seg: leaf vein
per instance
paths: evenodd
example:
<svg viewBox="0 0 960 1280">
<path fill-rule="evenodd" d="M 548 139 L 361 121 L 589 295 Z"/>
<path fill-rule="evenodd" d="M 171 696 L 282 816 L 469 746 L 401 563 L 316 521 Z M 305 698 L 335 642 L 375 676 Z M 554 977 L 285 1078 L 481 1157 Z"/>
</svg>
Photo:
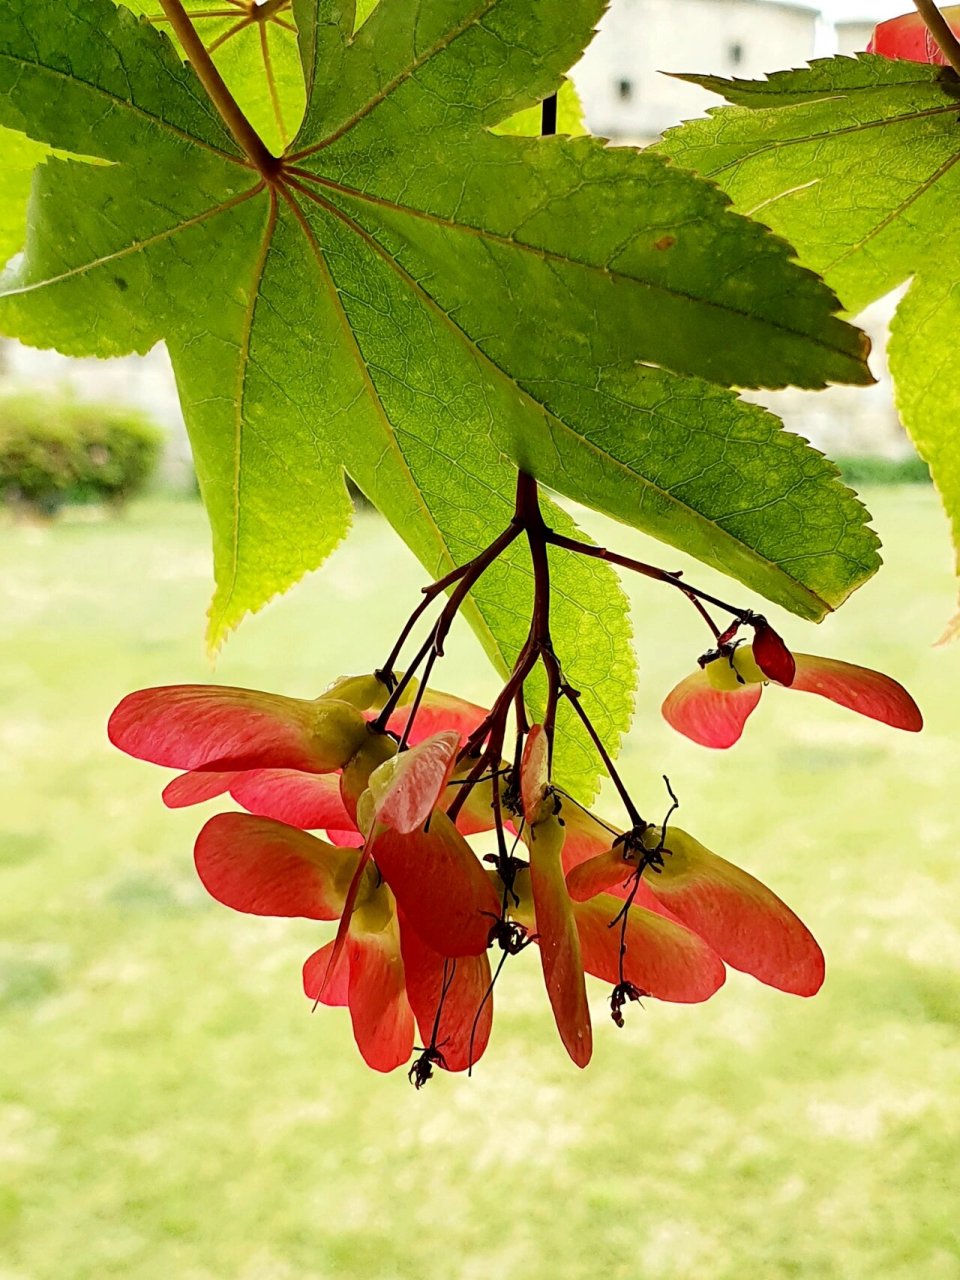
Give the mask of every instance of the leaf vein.
<svg viewBox="0 0 960 1280">
<path fill-rule="evenodd" d="M 0 297 L 16 297 L 49 287 L 148 249 L 221 214 L 229 211 L 262 192 L 266 184 L 260 180 L 255 186 L 230 198 L 176 225 L 143 240 L 137 240 L 117 251 L 72 268 L 60 274 L 11 289 L 0 290 Z"/>
<path fill-rule="evenodd" d="M 627 282 L 658 294 L 681 300 L 723 315 L 734 316 L 792 336 L 800 335 L 812 344 L 825 350 L 846 354 L 845 350 L 816 335 L 799 331 L 770 316 L 759 317 L 749 311 L 617 270 L 606 264 L 592 263 L 568 254 L 564 254 L 481 227 L 440 217 L 425 210 L 402 204 L 336 182 L 311 172 L 310 179 L 319 185 L 359 201 L 381 207 L 393 212 L 410 216 L 445 229 L 475 237 L 488 246 L 493 244 L 528 253 L 553 266 L 572 266 L 604 276 L 614 282 Z"/>
<path fill-rule="evenodd" d="M 242 481 L 244 409 L 252 336 L 261 284 L 266 266 L 277 218 L 277 199 L 272 189 L 270 195 L 270 209 L 263 237 L 254 266 L 238 361 L 237 380 L 234 401 L 234 439 L 233 518 L 231 526 L 231 579 L 222 604 L 216 612 L 221 620 L 227 615 L 234 596 L 239 575 L 240 525 L 241 509 L 240 494 Z M 211 621 L 215 611 L 211 608 Z"/>
</svg>

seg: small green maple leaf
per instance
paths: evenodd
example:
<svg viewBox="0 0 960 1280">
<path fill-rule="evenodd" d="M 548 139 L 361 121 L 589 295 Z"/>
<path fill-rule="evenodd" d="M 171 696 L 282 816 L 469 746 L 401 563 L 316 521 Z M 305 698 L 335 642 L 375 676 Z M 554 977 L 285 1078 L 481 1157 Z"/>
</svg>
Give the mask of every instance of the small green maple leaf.
<svg viewBox="0 0 960 1280">
<path fill-rule="evenodd" d="M 796 245 L 804 261 L 824 276 L 852 314 L 910 280 L 892 325 L 889 359 L 901 420 L 930 469 L 950 518 L 960 567 L 960 357 L 956 340 L 960 310 L 952 265 L 960 252 L 960 81 L 952 69 L 862 54 L 855 59 L 833 58 L 754 82 L 695 76 L 685 77 L 737 103 L 670 132 L 661 146 L 665 153 L 720 182 L 740 209 L 753 212 Z"/>
<path fill-rule="evenodd" d="M 77 354 L 116 355 L 168 342 L 213 532 L 217 588 L 210 615 L 211 642 L 319 563 L 344 535 L 350 516 L 341 471 L 353 476 L 434 575 L 477 552 L 509 519 L 517 465 L 556 490 L 686 549 L 802 615 L 818 619 L 877 568 L 876 542 L 860 505 L 824 459 L 762 409 L 744 403 L 723 387 L 869 381 L 864 336 L 836 317 L 836 297 L 764 228 L 732 213 L 718 190 L 656 157 L 585 138 L 531 138 L 494 132 L 557 88 L 590 39 L 604 0 L 382 0 L 359 26 L 349 0 L 294 0 L 306 89 L 302 124 L 281 159 L 267 164 L 245 153 L 164 31 L 106 0 L 9 0 L 0 17 L 0 122 L 48 145 L 111 163 L 48 160 L 36 171 L 25 256 L 4 282 L 0 326 L 23 340 Z M 558 643 L 608 738 L 625 726 L 629 712 L 629 636 L 623 599 L 607 569 L 558 556 L 554 583 L 570 607 Z M 530 577 L 518 553 L 485 576 L 468 615 L 497 666 L 508 667 L 522 638 Z"/>
<path fill-rule="evenodd" d="M 187 12 L 226 83 L 255 128 L 271 150 L 279 151 L 287 145 L 299 126 L 305 102 L 303 77 L 291 0 L 188 0 Z M 146 17 L 150 23 L 169 31 L 169 21 L 157 0 L 128 0 L 127 8 Z"/>
<path fill-rule="evenodd" d="M 0 154 L 3 164 L 3 195 L 0 201 L 0 264 L 4 263 L 23 247 L 25 214 L 34 171 L 37 165 L 48 154 L 49 149 L 17 132 L 0 128 Z"/>
<path fill-rule="evenodd" d="M 205 48 L 247 117 L 271 150 L 278 153 L 286 147 L 302 120 L 305 101 L 303 76 L 293 15 L 293 0 L 193 0 L 187 14 L 202 37 Z M 584 133 L 581 105 L 571 81 L 562 83 L 559 93 L 557 132 L 572 136 Z M 540 133 L 539 106 L 532 107 L 497 125 L 497 132 L 531 135 Z M 158 0 L 127 0 L 126 7 L 169 31 L 169 21 Z M 357 6 L 355 24 L 360 26 L 375 8 L 376 0 L 365 0 Z"/>
</svg>

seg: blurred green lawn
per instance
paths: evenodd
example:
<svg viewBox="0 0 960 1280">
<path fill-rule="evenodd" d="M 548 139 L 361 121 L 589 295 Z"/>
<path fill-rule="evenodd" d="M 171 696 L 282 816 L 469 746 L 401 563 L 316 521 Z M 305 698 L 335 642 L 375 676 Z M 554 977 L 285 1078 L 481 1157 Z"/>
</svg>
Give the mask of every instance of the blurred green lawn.
<svg viewBox="0 0 960 1280">
<path fill-rule="evenodd" d="M 789 622 L 791 643 L 884 667 L 910 685 L 929 719 L 922 736 L 900 735 L 808 696 L 769 689 L 743 743 L 729 754 L 709 754 L 670 734 L 657 715 L 662 693 L 689 668 L 703 640 L 693 610 L 653 583 L 632 583 L 641 660 L 640 719 L 625 753 L 625 771 L 646 809 L 659 811 L 665 771 L 681 796 L 683 826 L 771 883 L 810 923 L 829 956 L 826 989 L 809 1003 L 770 991 L 736 973 L 706 1007 L 632 1006 L 619 1033 L 595 988 L 596 1059 L 583 1075 L 569 1064 L 551 1027 L 533 954 L 514 961 L 500 986 L 494 1042 L 472 1080 L 441 1075 L 417 1095 L 401 1073 L 381 1078 L 362 1067 L 341 1011 L 311 1013 L 299 990 L 300 961 L 319 944 L 315 925 L 241 918 L 207 900 L 192 871 L 192 835 L 212 807 L 172 815 L 160 803 L 161 772 L 110 750 L 103 727 L 110 708 L 130 688 L 210 677 L 199 638 L 211 574 L 202 512 L 192 504 L 145 503 L 116 524 L 74 514 L 51 528 L 0 528 L 0 741 L 0 1280 L 335 1280 L 654 1278 L 830 1277 L 929 1280 L 959 1276 L 960 1028 L 957 779 L 960 769 L 960 649 L 931 648 L 954 605 L 945 523 L 929 488 L 868 494 L 886 543 L 887 568 L 821 629 Z M 216 679 L 310 695 L 338 674 L 377 664 L 413 602 L 423 574 L 375 516 L 361 515 L 348 543 L 317 576 L 244 626 L 219 660 Z M 480 700 L 494 683 L 469 634 L 458 633 L 441 680 Z M 595 521 L 592 531 L 677 568 L 684 559 Z"/>
</svg>

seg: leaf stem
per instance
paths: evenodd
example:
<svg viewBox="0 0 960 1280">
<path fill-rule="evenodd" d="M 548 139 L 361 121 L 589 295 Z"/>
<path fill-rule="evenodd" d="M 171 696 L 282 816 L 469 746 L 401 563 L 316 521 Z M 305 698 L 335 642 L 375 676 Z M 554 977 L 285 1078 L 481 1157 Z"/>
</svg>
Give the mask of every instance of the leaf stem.
<svg viewBox="0 0 960 1280">
<path fill-rule="evenodd" d="M 531 636 L 547 678 L 547 694 L 542 722 L 548 745 L 548 773 L 552 771 L 556 715 L 562 680 L 560 664 L 554 651 L 550 629 L 550 607 L 551 589 L 548 547 L 550 531 L 543 518 L 539 503 L 537 481 L 521 472 L 518 478 L 518 498 L 522 492 L 526 515 L 525 525 L 534 575 L 534 600 Z M 517 692 L 522 694 L 522 684 Z"/>
<path fill-rule="evenodd" d="M 582 555 L 602 560 L 675 587 L 693 601 L 703 601 L 721 609 L 742 621 L 747 621 L 751 611 L 741 609 L 681 580 L 679 572 L 670 572 L 595 545 L 577 540 L 549 531 L 547 537 L 552 544 Z"/>
<path fill-rule="evenodd" d="M 254 167 L 268 180 L 272 180 L 279 167 L 279 161 L 268 149 L 234 98 L 215 65 L 182 5 L 181 0 L 159 0 L 172 29 L 178 38 L 199 80 L 230 133 Z"/>
<path fill-rule="evenodd" d="M 960 43 L 934 0 L 914 0 L 914 5 L 947 61 L 956 73 L 960 76 Z"/>
<path fill-rule="evenodd" d="M 454 822 L 469 793 L 488 765 L 497 768 L 502 755 L 507 719 L 511 705 L 517 706 L 526 680 L 546 647 L 550 647 L 549 628 L 549 569 L 546 557 L 546 536 L 548 532 L 540 511 L 537 482 L 533 476 L 520 471 L 517 478 L 515 514 L 510 528 L 526 532 L 534 565 L 534 601 L 530 628 L 510 676 L 485 718 L 469 737 L 460 754 L 461 759 L 478 757 L 447 813 Z M 518 718 L 518 752 L 520 747 Z"/>
</svg>

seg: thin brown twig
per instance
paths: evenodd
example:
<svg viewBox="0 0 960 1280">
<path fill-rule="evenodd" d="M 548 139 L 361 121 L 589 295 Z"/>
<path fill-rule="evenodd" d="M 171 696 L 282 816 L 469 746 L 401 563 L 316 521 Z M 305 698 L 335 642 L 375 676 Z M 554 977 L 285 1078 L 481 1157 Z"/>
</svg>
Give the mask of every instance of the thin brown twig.
<svg viewBox="0 0 960 1280">
<path fill-rule="evenodd" d="M 398 752 L 403 751 L 406 747 L 431 676 L 438 655 L 436 649 L 432 648 L 428 654 L 425 666 L 412 702 L 409 711 L 403 731 L 398 744 Z"/>
<path fill-rule="evenodd" d="M 472 562 L 457 567 L 444 577 L 422 589 L 422 597 L 402 628 L 386 661 L 379 670 L 389 678 L 393 676 L 395 667 L 406 642 L 419 619 L 441 592 L 464 576 Z"/>
<path fill-rule="evenodd" d="M 720 629 L 714 621 L 704 605 L 692 592 L 684 591 L 684 595 L 694 607 L 706 623 L 713 635 L 715 639 L 719 640 L 721 633 Z"/>
<path fill-rule="evenodd" d="M 520 534 L 520 526 L 512 521 L 492 543 L 464 566 L 459 567 L 424 591 L 424 597 L 412 614 L 390 656 L 389 667 L 381 668 L 390 675 L 403 641 L 427 604 L 451 581 L 456 584 L 441 612 L 433 629 L 393 690 L 375 723 L 375 727 L 381 730 L 385 729 L 389 717 L 399 704 L 402 695 L 421 663 L 426 659 L 428 664 L 425 676 L 429 674 L 436 659 L 443 656 L 444 644 L 455 619 L 467 595 L 487 569 Z M 412 716 L 408 719 L 407 732 L 412 724 Z M 423 696 L 421 688 L 417 701 Z"/>
<path fill-rule="evenodd" d="M 641 828 L 646 825 L 634 803 L 595 727 L 582 706 L 580 700 L 580 693 L 565 681 L 561 686 L 561 692 L 571 706 L 587 732 L 610 778 L 618 792 L 634 828 Z"/>
</svg>

